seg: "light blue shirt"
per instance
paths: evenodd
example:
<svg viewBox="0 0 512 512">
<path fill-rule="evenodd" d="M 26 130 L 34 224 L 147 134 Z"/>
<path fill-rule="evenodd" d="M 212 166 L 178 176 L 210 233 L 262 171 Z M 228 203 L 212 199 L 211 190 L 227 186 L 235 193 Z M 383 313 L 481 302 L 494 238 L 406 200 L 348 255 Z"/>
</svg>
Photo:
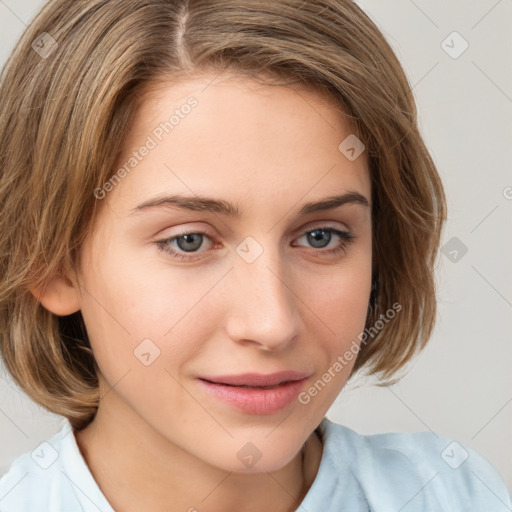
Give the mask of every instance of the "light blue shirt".
<svg viewBox="0 0 512 512">
<path fill-rule="evenodd" d="M 502 478 L 489 462 L 468 446 L 431 432 L 361 435 L 351 429 L 324 418 L 318 429 L 323 439 L 323 453 L 317 476 L 296 512 L 510 512 L 512 508 L 511 498 Z M 0 512 L 114 512 L 99 488 L 80 452 L 70 424 L 66 419 L 65 427 L 31 452 L 23 454 L 14 460 L 9 470 L 0 480 Z"/>
</svg>

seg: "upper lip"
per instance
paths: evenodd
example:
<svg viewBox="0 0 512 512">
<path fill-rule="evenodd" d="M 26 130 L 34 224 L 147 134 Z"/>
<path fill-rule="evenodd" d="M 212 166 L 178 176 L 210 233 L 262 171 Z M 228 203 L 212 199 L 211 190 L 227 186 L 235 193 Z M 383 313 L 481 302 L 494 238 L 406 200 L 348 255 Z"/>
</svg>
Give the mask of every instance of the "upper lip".
<svg viewBox="0 0 512 512">
<path fill-rule="evenodd" d="M 237 375 L 215 376 L 206 376 L 200 377 L 201 380 L 205 380 L 213 383 L 233 385 L 236 386 L 272 386 L 291 381 L 297 381 L 306 378 L 309 374 L 290 370 L 270 374 L 264 375 L 266 374 L 249 373 Z"/>
</svg>

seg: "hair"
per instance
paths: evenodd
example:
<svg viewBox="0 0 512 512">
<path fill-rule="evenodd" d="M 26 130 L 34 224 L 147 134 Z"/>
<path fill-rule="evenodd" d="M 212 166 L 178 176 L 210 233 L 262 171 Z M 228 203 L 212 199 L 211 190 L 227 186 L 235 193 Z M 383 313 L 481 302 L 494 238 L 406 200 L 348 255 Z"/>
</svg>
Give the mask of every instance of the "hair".
<svg viewBox="0 0 512 512">
<path fill-rule="evenodd" d="M 0 75 L 0 348 L 5 365 L 17 384 L 38 404 L 68 419 L 75 429 L 82 429 L 93 419 L 99 404 L 98 370 L 80 311 L 63 317 L 47 311 L 29 290 L 43 288 L 56 276 L 64 276 L 80 265 L 80 248 L 95 224 L 100 207 L 93 191 L 109 179 L 137 108 L 146 91 L 159 84 L 186 79 L 202 72 L 227 70 L 256 80 L 265 77 L 310 88 L 331 97 L 365 145 L 372 186 L 372 286 L 366 326 L 371 329 L 396 303 L 404 307 L 392 321 L 387 321 L 360 349 L 351 375 L 364 367 L 369 375 L 379 376 L 381 386 L 426 345 L 436 320 L 434 267 L 446 210 L 444 191 L 434 163 L 419 132 L 415 102 L 406 75 L 384 35 L 355 2 L 348 0 L 55 0 L 47 3 L 27 28 Z M 46 54 L 35 50 L 43 34 Z"/>
</svg>

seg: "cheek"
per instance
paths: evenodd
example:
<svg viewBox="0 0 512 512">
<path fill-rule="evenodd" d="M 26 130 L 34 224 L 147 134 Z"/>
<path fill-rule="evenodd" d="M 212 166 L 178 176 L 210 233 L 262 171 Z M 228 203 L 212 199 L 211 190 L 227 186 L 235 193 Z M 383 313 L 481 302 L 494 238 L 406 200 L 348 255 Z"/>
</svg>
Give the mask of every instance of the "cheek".
<svg viewBox="0 0 512 512">
<path fill-rule="evenodd" d="M 203 331 L 209 314 L 201 300 L 215 284 L 214 276 L 193 279 L 190 272 L 180 271 L 170 272 L 168 267 L 137 261 L 109 251 L 105 258 L 98 258 L 84 278 L 81 308 L 92 348 L 103 375 L 111 383 L 115 382 L 129 371 L 139 370 L 147 364 L 153 368 L 169 368 L 190 357 L 198 350 L 196 340 L 209 334 Z"/>
<path fill-rule="evenodd" d="M 323 293 L 317 293 L 317 298 L 328 313 L 335 317 L 348 317 L 352 318 L 360 316 L 362 308 L 366 307 L 369 291 L 369 285 L 365 275 L 360 275 L 350 271 L 340 276 L 334 276 L 329 282 Z"/>
<path fill-rule="evenodd" d="M 326 329 L 340 341 L 353 335 L 355 331 L 359 332 L 363 330 L 366 318 L 371 285 L 371 259 L 366 258 L 348 262 L 344 267 L 335 272 L 331 270 L 327 275 L 315 275 L 311 274 L 307 276 L 302 286 L 304 301 L 325 325 Z"/>
<path fill-rule="evenodd" d="M 352 271 L 338 274 L 331 279 L 328 287 L 308 293 L 314 315 L 308 315 L 313 319 L 308 323 L 307 332 L 314 333 L 315 346 L 306 348 L 310 355 L 309 359 L 316 361 L 316 375 L 298 397 L 304 417 L 315 418 L 323 417 L 335 401 L 348 379 L 356 360 L 361 342 L 359 337 L 365 326 L 370 289 L 371 275 L 369 279 L 367 269 L 353 267 Z"/>
<path fill-rule="evenodd" d="M 317 406 L 322 402 L 327 409 L 335 399 L 346 382 L 355 363 L 361 342 L 360 335 L 364 331 L 371 285 L 371 258 L 364 256 L 347 261 L 345 267 L 336 272 L 332 272 L 329 279 L 309 275 L 303 287 L 304 301 L 313 312 L 308 323 L 308 332 L 315 333 L 317 359 L 320 382 L 316 388 L 312 390 L 312 396 L 322 395 L 319 399 L 313 401 Z"/>
</svg>

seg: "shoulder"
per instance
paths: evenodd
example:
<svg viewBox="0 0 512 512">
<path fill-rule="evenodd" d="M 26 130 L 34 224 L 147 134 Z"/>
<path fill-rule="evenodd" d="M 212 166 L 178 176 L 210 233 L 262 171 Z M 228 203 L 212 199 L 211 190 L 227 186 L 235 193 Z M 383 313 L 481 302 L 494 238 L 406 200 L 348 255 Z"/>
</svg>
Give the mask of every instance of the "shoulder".
<svg viewBox="0 0 512 512">
<path fill-rule="evenodd" d="M 39 444 L 33 451 L 22 454 L 13 461 L 8 471 L 0 480 L 0 512 L 34 512 L 44 510 L 69 510 L 69 512 L 82 511 L 72 487 L 71 483 L 66 477 L 62 464 L 63 451 L 65 447 L 63 440 L 66 435 L 72 435 L 69 424 L 65 424 L 59 432 L 49 439 Z"/>
<path fill-rule="evenodd" d="M 465 444 L 434 432 L 390 433 L 363 435 L 347 427 L 328 421 L 322 423 L 330 453 L 339 470 L 343 472 L 343 465 L 350 460 L 350 470 L 367 497 L 369 504 L 382 504 L 382 495 L 391 495 L 392 506 L 398 506 L 402 512 L 424 510 L 478 512 L 503 512 L 512 510 L 511 500 L 507 487 L 497 470 L 480 454 Z M 374 510 L 382 510 L 377 505 Z"/>
</svg>

